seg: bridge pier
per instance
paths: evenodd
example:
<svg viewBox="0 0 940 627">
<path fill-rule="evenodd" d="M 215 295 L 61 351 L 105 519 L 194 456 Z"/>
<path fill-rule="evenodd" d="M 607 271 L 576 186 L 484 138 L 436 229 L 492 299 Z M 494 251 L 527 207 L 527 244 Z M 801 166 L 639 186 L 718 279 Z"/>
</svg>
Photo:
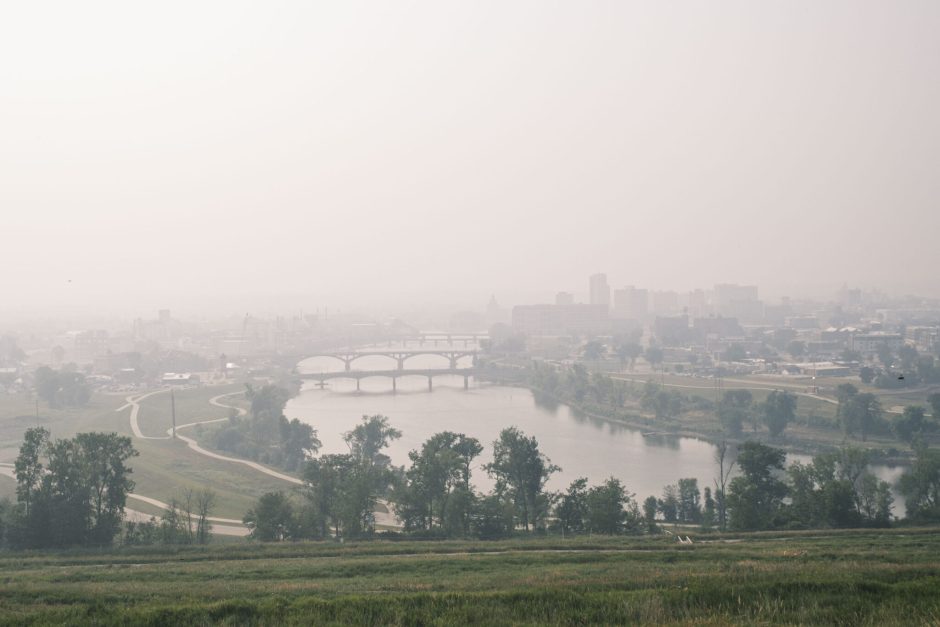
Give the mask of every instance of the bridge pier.
<svg viewBox="0 0 940 627">
<path fill-rule="evenodd" d="M 397 392 L 397 377 L 392 376 L 392 382 L 393 392 Z"/>
<path fill-rule="evenodd" d="M 356 380 L 356 391 L 358 392 L 360 391 L 360 387 L 361 379 L 357 377 Z"/>
<path fill-rule="evenodd" d="M 432 376 L 428 376 L 428 390 L 429 392 L 432 391 L 432 382 L 433 378 Z"/>
<path fill-rule="evenodd" d="M 468 375 L 464 375 L 464 388 L 465 390 L 468 389 L 469 385 L 469 377 Z"/>
<path fill-rule="evenodd" d="M 458 358 L 454 356 L 450 356 L 450 369 L 455 370 L 453 369 L 457 369 L 457 364 Z"/>
<path fill-rule="evenodd" d="M 398 370 L 403 370 L 404 368 L 404 357 L 399 356 L 397 359 L 398 366 Z"/>
</svg>

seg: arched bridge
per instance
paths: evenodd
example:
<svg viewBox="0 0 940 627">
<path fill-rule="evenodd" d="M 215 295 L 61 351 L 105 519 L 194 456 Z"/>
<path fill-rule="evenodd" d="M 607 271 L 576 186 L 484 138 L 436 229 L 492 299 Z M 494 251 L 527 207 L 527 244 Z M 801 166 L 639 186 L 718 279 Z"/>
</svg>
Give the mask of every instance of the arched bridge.
<svg viewBox="0 0 940 627">
<path fill-rule="evenodd" d="M 382 371 L 354 371 L 311 373 L 300 374 L 300 379 L 317 381 L 322 388 L 326 381 L 333 379 L 355 379 L 357 392 L 360 388 L 360 383 L 362 379 L 373 377 L 389 377 L 392 381 L 392 388 L 397 392 L 397 378 L 405 376 L 423 376 L 428 378 L 428 391 L 433 390 L 432 381 L 434 376 L 447 375 L 455 375 L 464 377 L 464 388 L 468 389 L 470 377 L 474 375 L 474 368 L 451 368 L 447 369 L 416 369 L 406 370 L 402 369 Z"/>
<path fill-rule="evenodd" d="M 343 362 L 347 372 L 351 371 L 351 364 L 357 359 L 368 356 L 385 356 L 397 361 L 397 370 L 403 371 L 405 362 L 409 358 L 420 355 L 433 355 L 445 357 L 449 360 L 450 370 L 456 370 L 459 358 L 472 357 L 475 364 L 478 351 L 467 349 L 462 350 L 456 349 L 416 349 L 414 350 L 395 350 L 389 351 L 329 352 L 310 355 L 304 359 L 319 357 L 328 357 L 337 359 Z"/>
</svg>

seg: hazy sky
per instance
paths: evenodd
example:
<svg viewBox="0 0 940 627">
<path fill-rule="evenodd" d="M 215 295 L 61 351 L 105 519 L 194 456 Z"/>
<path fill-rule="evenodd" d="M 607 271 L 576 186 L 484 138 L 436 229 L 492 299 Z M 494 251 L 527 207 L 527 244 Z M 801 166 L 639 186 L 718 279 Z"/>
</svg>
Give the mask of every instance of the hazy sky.
<svg viewBox="0 0 940 627">
<path fill-rule="evenodd" d="M 612 283 L 681 289 L 723 282 L 758 283 L 767 296 L 851 284 L 937 294 L 940 218 L 940 1 L 578 2 L 226 2 L 5 2 L 0 9 L 0 286 L 5 310 L 48 307 L 139 311 L 157 307 L 222 309 L 256 300 L 292 307 L 360 303 L 401 295 L 504 294 L 586 289 L 587 274 L 606 270 Z"/>
</svg>

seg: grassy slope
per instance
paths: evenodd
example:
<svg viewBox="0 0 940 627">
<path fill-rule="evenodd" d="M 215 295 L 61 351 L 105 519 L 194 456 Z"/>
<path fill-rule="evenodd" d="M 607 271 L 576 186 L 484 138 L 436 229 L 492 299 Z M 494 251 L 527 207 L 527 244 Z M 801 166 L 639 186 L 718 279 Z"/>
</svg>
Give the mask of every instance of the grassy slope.
<svg viewBox="0 0 940 627">
<path fill-rule="evenodd" d="M 662 539 L 634 538 L 547 539 L 492 543 L 379 542 L 341 547 L 333 544 L 237 545 L 175 551 L 139 549 L 110 553 L 37 554 L 0 557 L 0 622 L 199 623 L 211 622 L 420 624 L 424 623 L 549 624 L 654 622 L 683 623 L 925 624 L 940 620 L 940 534 L 935 529 L 883 532 L 816 533 L 744 536 L 740 543 L 701 543 L 681 546 Z"/>
</svg>

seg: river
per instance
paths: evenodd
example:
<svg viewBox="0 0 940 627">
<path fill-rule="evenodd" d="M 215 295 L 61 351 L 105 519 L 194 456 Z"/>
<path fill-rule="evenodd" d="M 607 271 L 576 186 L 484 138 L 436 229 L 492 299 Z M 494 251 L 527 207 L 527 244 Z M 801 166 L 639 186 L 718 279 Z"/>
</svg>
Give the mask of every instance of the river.
<svg viewBox="0 0 940 627">
<path fill-rule="evenodd" d="M 388 416 L 392 425 L 402 431 L 402 437 L 392 443 L 387 452 L 395 465 L 408 465 L 408 452 L 417 448 L 434 433 L 447 430 L 464 433 L 480 440 L 485 452 L 476 460 L 472 481 L 479 489 L 488 490 L 493 486 L 481 465 L 491 460 L 491 445 L 501 430 L 512 425 L 538 440 L 542 452 L 562 469 L 547 482 L 550 490 L 562 490 L 577 477 L 586 477 L 592 485 L 614 475 L 641 501 L 650 495 L 661 495 L 664 486 L 687 477 L 697 478 L 700 488 L 712 487 L 716 471 L 714 444 L 696 438 L 669 436 L 644 436 L 641 431 L 616 423 L 588 417 L 565 405 L 540 401 L 529 389 L 472 383 L 465 391 L 463 376 L 434 376 L 433 391 L 429 392 L 426 376 L 400 378 L 394 393 L 389 378 L 363 378 L 357 394 L 355 379 L 332 379 L 325 390 L 308 381 L 301 394 L 290 401 L 285 412 L 289 418 L 298 418 L 316 428 L 323 445 L 320 454 L 349 452 L 341 435 L 355 426 L 363 415 L 381 414 Z M 389 370 L 397 367 L 394 361 L 382 355 L 357 358 L 351 365 L 352 370 Z M 316 357 L 300 363 L 300 372 L 343 371 L 344 365 L 334 358 Z M 423 355 L 407 358 L 405 369 L 449 367 L 445 356 Z M 893 485 L 904 469 L 877 465 L 872 471 Z M 896 495 L 895 514 L 904 515 L 903 501 Z M 788 461 L 809 461 L 808 456 L 789 455 Z M 461 359 L 458 366 L 468 366 L 470 357 Z"/>
</svg>

